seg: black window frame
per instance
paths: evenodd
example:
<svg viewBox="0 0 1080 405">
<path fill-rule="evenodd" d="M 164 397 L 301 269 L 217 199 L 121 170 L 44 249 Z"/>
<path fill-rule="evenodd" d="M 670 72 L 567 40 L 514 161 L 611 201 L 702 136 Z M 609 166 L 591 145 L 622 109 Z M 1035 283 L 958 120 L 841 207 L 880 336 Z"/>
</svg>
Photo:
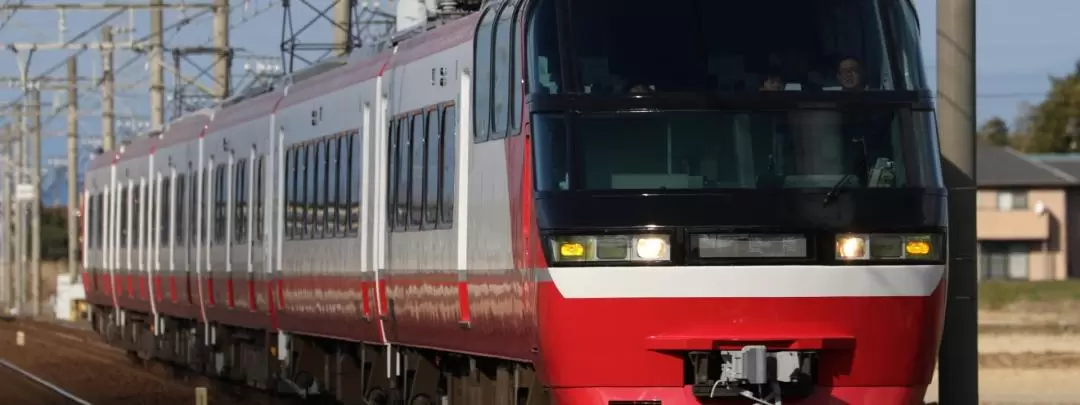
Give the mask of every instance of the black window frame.
<svg viewBox="0 0 1080 405">
<path fill-rule="evenodd" d="M 495 22 L 499 10 L 505 4 L 497 3 L 486 7 L 474 33 L 474 43 L 472 97 L 473 105 L 472 118 L 473 139 L 475 143 L 485 142 L 489 140 L 493 127 L 492 96 L 492 74 L 494 63 L 494 46 Z M 482 99 L 477 96 L 482 93 L 487 93 L 486 98 Z M 487 54 L 482 54 L 478 51 L 486 47 Z M 482 123 L 481 115 L 488 115 Z M 487 66 L 482 71 L 481 66 Z"/>
<path fill-rule="evenodd" d="M 254 239 L 255 244 L 261 244 L 265 237 L 264 233 L 266 220 L 264 217 L 265 213 L 264 209 L 265 191 L 265 168 L 264 163 L 265 159 L 265 155 L 260 155 L 256 158 L 254 175 L 255 183 L 255 192 L 253 196 L 253 202 L 255 205 L 255 219 L 254 228 L 255 235 L 252 235 Z"/>
<path fill-rule="evenodd" d="M 351 236 L 359 234 L 361 210 L 362 206 L 365 202 L 361 200 L 363 183 L 362 159 L 358 161 L 357 157 L 362 156 L 363 150 L 362 137 L 358 131 L 354 130 L 348 136 L 348 150 L 345 152 L 348 157 L 348 178 L 349 190 L 347 198 L 347 205 L 349 209 L 349 214 L 347 220 L 348 235 Z"/>
<path fill-rule="evenodd" d="M 442 137 L 441 124 L 441 107 L 432 107 L 426 111 L 425 130 L 427 134 L 425 142 L 424 184 L 423 213 L 424 220 L 421 229 L 438 229 L 438 212 L 440 200 L 440 189 L 442 181 L 441 172 L 441 141 Z"/>
<path fill-rule="evenodd" d="M 174 246 L 184 246 L 185 242 L 186 228 L 185 215 L 188 205 L 186 199 L 187 180 L 185 172 L 176 174 L 176 195 L 175 214 Z"/>
<path fill-rule="evenodd" d="M 324 214 L 323 222 L 324 230 L 324 237 L 336 237 L 341 235 L 338 233 L 337 218 L 338 214 L 337 203 L 337 191 L 338 185 L 337 176 L 340 170 L 338 161 L 340 142 L 340 135 L 335 135 L 325 141 L 324 156 L 323 160 L 326 166 L 323 172 L 324 177 L 322 183 L 324 186 L 323 198 L 324 202 L 323 210 Z"/>
<path fill-rule="evenodd" d="M 454 222 L 455 208 L 456 204 L 455 200 L 456 184 L 457 169 L 458 139 L 461 135 L 458 126 L 456 103 L 451 102 L 444 105 L 440 110 L 440 127 L 441 137 L 440 154 L 441 158 L 440 177 L 441 178 L 439 212 L 439 229 L 452 228 Z M 452 128 L 452 132 L 447 130 Z"/>
<path fill-rule="evenodd" d="M 412 231 L 421 230 L 423 221 L 421 208 L 423 201 L 423 174 L 424 144 L 426 136 L 426 127 L 424 123 L 425 115 L 424 111 L 417 111 L 410 114 L 409 119 L 409 128 L 410 140 L 408 153 L 409 159 L 407 169 L 408 177 L 407 218 L 406 231 Z M 419 156 L 420 160 L 419 166 L 416 161 Z"/>
</svg>

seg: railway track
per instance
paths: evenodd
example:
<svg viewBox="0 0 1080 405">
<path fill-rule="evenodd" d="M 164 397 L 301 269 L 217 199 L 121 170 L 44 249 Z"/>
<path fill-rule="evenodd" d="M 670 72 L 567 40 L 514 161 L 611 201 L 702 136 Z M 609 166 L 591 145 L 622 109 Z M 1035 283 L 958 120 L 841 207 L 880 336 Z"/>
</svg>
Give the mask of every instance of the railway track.
<svg viewBox="0 0 1080 405">
<path fill-rule="evenodd" d="M 62 388 L 3 359 L 0 359 L 0 380 L 4 383 L 0 387 L 0 403 L 7 404 L 34 405 L 94 405 L 89 402 L 70 393 Z"/>
</svg>

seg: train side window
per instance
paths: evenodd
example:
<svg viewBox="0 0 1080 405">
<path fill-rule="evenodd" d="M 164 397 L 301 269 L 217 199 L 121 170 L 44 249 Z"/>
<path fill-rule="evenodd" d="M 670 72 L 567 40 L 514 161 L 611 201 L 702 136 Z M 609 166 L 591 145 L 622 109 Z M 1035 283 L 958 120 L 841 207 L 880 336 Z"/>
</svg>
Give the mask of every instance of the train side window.
<svg viewBox="0 0 1080 405">
<path fill-rule="evenodd" d="M 144 213 L 142 204 L 145 191 L 145 179 L 140 179 L 132 194 L 133 205 L 132 218 L 132 230 L 131 243 L 136 250 L 142 248 L 143 237 Z"/>
<path fill-rule="evenodd" d="M 475 35 L 473 90 L 474 110 L 473 125 L 475 142 L 482 142 L 487 141 L 491 131 L 492 105 L 492 60 L 494 24 L 498 9 L 494 7 L 490 7 L 485 11 Z"/>
<path fill-rule="evenodd" d="M 341 158 L 347 163 L 342 163 L 342 172 L 347 174 L 341 181 L 341 192 L 346 194 L 341 199 L 343 205 L 348 209 L 349 215 L 341 219 L 341 224 L 349 230 L 349 234 L 355 234 L 360 231 L 360 186 L 363 185 L 360 170 L 361 145 L 359 133 L 355 131 L 349 134 L 346 147 L 341 150 Z"/>
<path fill-rule="evenodd" d="M 156 215 L 159 220 L 159 242 L 160 246 L 168 246 L 171 233 L 172 204 L 173 186 L 170 176 L 162 176 L 160 179 L 160 191 L 158 195 L 160 199 L 159 209 Z"/>
<path fill-rule="evenodd" d="M 319 164 L 319 143 L 313 143 L 308 146 L 307 164 L 308 168 L 306 190 L 307 199 L 306 210 L 306 218 L 305 225 L 306 233 L 309 238 L 318 238 L 316 224 L 318 220 L 316 207 L 321 203 L 317 197 Z"/>
<path fill-rule="evenodd" d="M 510 62 L 513 66 L 513 74 L 510 86 L 510 132 L 515 135 L 520 134 L 521 121 L 521 114 L 523 107 L 523 99 L 524 73 L 523 64 L 520 57 L 522 41 L 522 32 L 524 24 L 523 12 L 525 6 L 515 7 L 512 28 L 512 37 L 509 54 L 511 55 Z"/>
<path fill-rule="evenodd" d="M 510 77 L 513 67 L 511 54 L 512 24 L 514 5 L 512 1 L 506 1 L 499 9 L 497 20 L 495 24 L 494 45 L 494 61 L 491 74 L 492 92 L 491 112 L 493 117 L 491 139 L 497 139 L 504 138 L 507 134 L 509 117 Z"/>
<path fill-rule="evenodd" d="M 397 197 L 395 217 L 396 227 L 397 230 L 406 230 L 408 221 L 409 167 L 410 169 L 411 133 L 412 131 L 411 118 L 407 124 L 403 118 L 399 130 L 398 158 L 396 165 L 398 170 L 397 177 Z M 408 130 L 404 130 L 407 126 Z"/>
<path fill-rule="evenodd" d="M 308 175 L 309 166 L 308 161 L 308 144 L 297 148 L 296 152 L 297 180 L 295 184 L 296 206 L 296 216 L 294 222 L 294 239 L 301 239 L 307 236 L 308 232 L 306 226 L 308 216 L 307 207 L 310 202 L 307 191 Z"/>
<path fill-rule="evenodd" d="M 175 201 L 176 203 L 174 217 L 175 215 L 175 246 L 181 246 L 184 244 L 185 226 L 185 210 L 187 206 L 185 199 L 186 193 L 186 176 L 183 174 L 178 174 L 176 180 L 176 194 Z"/>
<path fill-rule="evenodd" d="M 285 192 L 286 204 L 285 216 L 286 228 L 285 232 L 288 239 L 295 239 L 295 227 L 297 202 L 296 191 L 297 177 L 296 150 L 295 148 L 289 148 L 286 154 L 285 165 Z"/>
<path fill-rule="evenodd" d="M 118 243 L 120 248 L 126 247 L 127 243 L 127 237 L 128 233 L 127 229 L 128 217 L 128 187 L 124 186 L 120 186 L 120 197 L 118 201 L 119 207 L 119 241 Z"/>
<path fill-rule="evenodd" d="M 264 201 L 265 197 L 264 188 L 264 177 L 265 173 L 264 162 L 264 155 L 260 155 L 257 159 L 254 175 L 255 181 L 255 193 L 253 197 L 255 206 L 255 222 L 254 226 L 256 234 L 254 237 L 256 242 L 260 242 L 264 240 L 265 221 L 264 214 Z"/>
<path fill-rule="evenodd" d="M 226 236 L 225 232 L 227 229 L 226 200 L 226 165 L 222 162 L 216 169 L 214 180 L 214 198 L 215 204 L 214 223 L 213 244 L 220 244 L 224 242 Z"/>
<path fill-rule="evenodd" d="M 350 200 L 351 192 L 350 188 L 352 183 L 352 143 L 355 136 L 355 131 L 350 131 L 341 137 L 338 158 L 339 162 L 338 185 L 338 208 L 339 212 L 338 222 L 339 232 L 343 235 L 347 235 L 351 234 L 350 221 L 352 213 L 352 206 Z"/>
<path fill-rule="evenodd" d="M 441 124 L 442 129 L 441 164 L 441 173 L 442 185 L 440 191 L 440 223 L 444 225 L 452 225 L 454 218 L 455 185 L 456 181 L 455 175 L 457 136 L 457 124 L 456 109 L 454 105 L 449 105 L 443 110 Z"/>
<path fill-rule="evenodd" d="M 423 221 L 423 214 L 424 168 L 425 146 L 426 137 L 424 121 L 424 115 L 418 113 L 412 116 L 411 128 L 410 163 L 410 169 L 409 224 L 411 230 L 420 229 Z"/>
<path fill-rule="evenodd" d="M 327 141 L 327 158 L 328 166 L 326 171 L 325 210 L 326 214 L 325 225 L 325 233 L 329 236 L 338 236 L 338 225 L 339 205 L 337 201 L 338 189 L 338 181 L 337 176 L 340 170 L 340 162 L 338 158 L 339 155 L 341 136 L 336 136 Z"/>
<path fill-rule="evenodd" d="M 424 209 L 424 228 L 434 228 L 438 221 L 438 210 L 440 179 L 439 175 L 441 166 L 439 152 L 440 152 L 442 135 L 440 129 L 439 110 L 432 110 L 427 113 L 426 124 L 427 128 L 426 153 L 424 168 L 425 172 Z"/>
<path fill-rule="evenodd" d="M 209 232 L 207 221 L 209 213 L 207 206 L 207 201 L 210 197 L 209 193 L 211 189 L 208 180 L 208 168 L 213 166 L 208 165 L 204 168 L 200 167 L 197 175 L 199 179 L 197 186 L 199 190 L 198 194 L 192 192 L 192 197 L 193 201 L 197 199 L 197 206 L 193 206 L 193 209 L 198 209 L 197 213 L 193 215 L 193 219 L 198 222 L 197 240 L 200 245 L 206 243 Z"/>
<path fill-rule="evenodd" d="M 237 244 L 246 242 L 247 218 L 246 214 L 247 168 L 248 159 L 240 159 L 235 168 L 234 172 L 233 190 L 234 200 L 233 243 Z"/>
<path fill-rule="evenodd" d="M 397 120 L 391 120 L 390 125 L 389 138 L 387 154 L 386 180 L 387 188 L 387 199 L 386 203 L 387 207 L 387 220 L 388 230 L 396 230 L 395 216 L 396 208 L 396 194 L 397 190 L 396 183 L 397 172 L 396 168 L 397 164 L 397 150 L 399 146 L 399 133 L 400 125 Z"/>
</svg>

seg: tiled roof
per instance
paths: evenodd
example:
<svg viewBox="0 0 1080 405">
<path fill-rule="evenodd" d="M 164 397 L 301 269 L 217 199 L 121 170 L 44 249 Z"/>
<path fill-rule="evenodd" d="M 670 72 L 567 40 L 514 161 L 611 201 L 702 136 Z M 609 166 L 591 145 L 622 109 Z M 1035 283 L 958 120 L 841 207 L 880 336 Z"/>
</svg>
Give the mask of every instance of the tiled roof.
<svg viewBox="0 0 1080 405">
<path fill-rule="evenodd" d="M 985 142 L 979 141 L 976 146 L 976 184 L 981 187 L 1039 186 L 1044 187 L 1080 185 L 1080 154 L 1075 158 L 1075 162 L 1070 164 L 1069 168 L 1076 168 L 1071 170 L 1059 166 L 1051 160 L 1047 160 L 1042 156 L 1035 156 L 1025 155 L 1011 148 L 996 146 Z"/>
</svg>

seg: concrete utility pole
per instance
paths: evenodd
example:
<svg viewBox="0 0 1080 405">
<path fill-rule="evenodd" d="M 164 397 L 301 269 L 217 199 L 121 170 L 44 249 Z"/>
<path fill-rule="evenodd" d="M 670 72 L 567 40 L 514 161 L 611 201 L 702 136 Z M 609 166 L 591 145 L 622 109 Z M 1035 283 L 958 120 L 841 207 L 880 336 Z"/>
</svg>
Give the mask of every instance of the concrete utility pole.
<svg viewBox="0 0 1080 405">
<path fill-rule="evenodd" d="M 978 382 L 977 265 L 976 228 L 975 136 L 976 130 L 975 0 L 938 0 L 937 46 L 938 86 L 937 95 L 938 123 L 943 159 L 943 174 L 948 191 L 949 247 L 947 302 L 943 335 L 939 355 L 939 400 L 942 405 L 975 405 L 979 403 Z"/>
<path fill-rule="evenodd" d="M 31 310 L 34 316 L 42 315 L 41 306 L 41 269 L 40 265 L 41 253 L 41 168 L 42 157 L 41 144 L 42 139 L 41 126 L 40 92 L 35 83 L 28 91 L 30 130 L 29 148 L 32 161 L 31 168 L 29 175 L 34 196 L 31 202 L 31 273 L 30 288 Z"/>
<path fill-rule="evenodd" d="M 2 217 L 0 232 L 2 236 L 0 248 L 0 302 L 6 308 L 11 302 L 11 264 L 12 250 L 8 248 L 12 233 L 12 212 L 10 202 L 12 198 L 11 193 L 13 177 L 9 175 L 10 167 L 0 167 L 0 217 Z M 15 135 L 11 123 L 5 125 L 0 134 L 2 141 L 3 154 L 0 158 L 0 162 L 6 164 L 10 163 L 9 156 L 12 145 L 11 138 Z"/>
<path fill-rule="evenodd" d="M 79 209 L 79 195 L 77 183 L 78 163 L 78 116 L 77 59 L 73 56 L 68 59 L 68 68 L 69 86 L 67 95 L 68 107 L 67 125 L 68 129 L 67 141 L 67 186 L 68 196 L 67 200 L 68 212 L 67 234 L 68 238 L 68 272 L 73 278 L 78 272 L 77 264 L 78 242 L 78 227 L 79 223 L 77 213 Z"/>
<path fill-rule="evenodd" d="M 215 9 L 214 10 L 214 46 L 218 52 L 214 67 L 215 73 L 215 80 L 217 87 L 216 101 L 221 102 L 228 98 L 230 94 L 231 85 L 230 80 L 232 56 L 230 45 L 230 36 L 229 19 L 230 9 L 228 0 L 214 0 Z"/>
<path fill-rule="evenodd" d="M 165 123 L 165 91 L 164 68 L 164 55 L 163 44 L 164 40 L 163 25 L 164 9 L 159 7 L 163 5 L 164 0 L 151 0 L 150 4 L 158 7 L 151 10 L 150 64 L 151 73 L 150 84 L 151 128 L 154 132 L 163 130 Z"/>
<path fill-rule="evenodd" d="M 26 227 L 26 213 L 24 209 L 24 202 L 17 200 L 15 204 L 14 214 L 15 218 L 15 230 L 11 238 L 14 244 L 16 267 L 14 271 L 13 283 L 15 304 L 13 308 L 20 313 L 25 300 L 26 286 L 25 282 L 27 254 L 26 243 L 27 239 L 25 231 Z M 22 103 L 16 106 L 14 122 L 19 126 L 18 134 L 14 139 L 14 154 L 12 173 L 15 187 L 24 183 L 25 168 L 24 163 L 26 148 L 27 126 L 23 118 Z"/>
<path fill-rule="evenodd" d="M 114 97 L 114 77 L 113 72 L 114 52 L 110 46 L 102 46 L 102 69 L 101 92 L 102 98 L 101 107 L 102 111 L 101 113 L 103 148 L 104 152 L 113 150 L 115 138 L 114 132 L 115 126 Z M 108 25 L 101 27 L 101 40 L 104 45 L 111 45 L 113 41 L 112 27 Z"/>
<path fill-rule="evenodd" d="M 348 56 L 352 50 L 353 41 L 351 37 L 352 15 L 352 7 L 351 0 L 337 0 L 335 4 L 334 15 L 334 45 L 336 49 L 335 54 L 338 56 Z"/>
</svg>

